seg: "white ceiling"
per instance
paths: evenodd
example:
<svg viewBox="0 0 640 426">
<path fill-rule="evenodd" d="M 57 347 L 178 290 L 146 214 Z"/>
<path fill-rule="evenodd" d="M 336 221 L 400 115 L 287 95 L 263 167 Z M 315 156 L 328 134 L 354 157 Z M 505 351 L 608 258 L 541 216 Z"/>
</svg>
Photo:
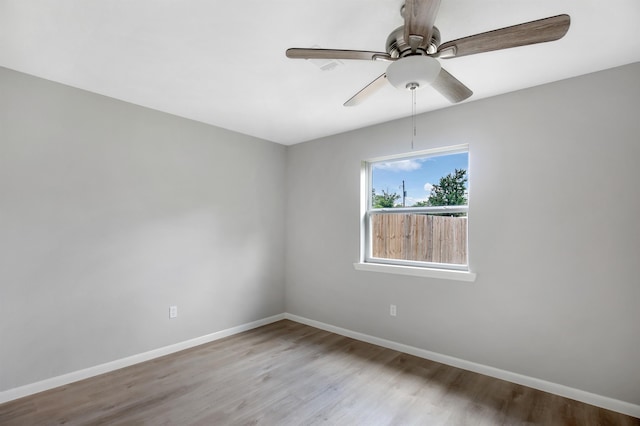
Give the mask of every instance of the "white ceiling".
<svg viewBox="0 0 640 426">
<path fill-rule="evenodd" d="M 386 36 L 403 22 L 399 12 L 402 0 L 125 0 L 0 0 L 0 62 L 1 66 L 129 102 L 288 145 L 411 115 L 411 95 L 388 85 L 360 106 L 347 108 L 341 104 L 385 70 L 387 62 L 347 61 L 330 71 L 323 71 L 310 61 L 286 59 L 285 50 L 289 47 L 312 47 L 384 51 Z M 495 95 L 639 61 L 640 57 L 640 0 L 443 0 L 436 21 L 444 41 L 563 13 L 570 14 L 572 21 L 568 34 L 559 41 L 441 61 L 444 67 L 475 92 L 467 102 Z M 449 103 L 430 87 L 416 93 L 418 113 L 448 107 Z"/>
</svg>

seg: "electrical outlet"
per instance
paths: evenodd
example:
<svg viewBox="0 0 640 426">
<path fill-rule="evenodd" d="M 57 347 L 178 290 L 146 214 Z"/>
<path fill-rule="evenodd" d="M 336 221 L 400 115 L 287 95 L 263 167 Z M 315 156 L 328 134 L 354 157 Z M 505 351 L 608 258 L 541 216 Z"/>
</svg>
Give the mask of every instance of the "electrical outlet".
<svg viewBox="0 0 640 426">
<path fill-rule="evenodd" d="M 176 318 L 178 314 L 177 306 L 170 306 L 170 313 L 169 315 L 170 319 Z"/>
<path fill-rule="evenodd" d="M 396 305 L 392 304 L 391 303 L 389 312 L 390 316 L 394 316 L 394 318 L 397 314 L 397 309 Z"/>
</svg>

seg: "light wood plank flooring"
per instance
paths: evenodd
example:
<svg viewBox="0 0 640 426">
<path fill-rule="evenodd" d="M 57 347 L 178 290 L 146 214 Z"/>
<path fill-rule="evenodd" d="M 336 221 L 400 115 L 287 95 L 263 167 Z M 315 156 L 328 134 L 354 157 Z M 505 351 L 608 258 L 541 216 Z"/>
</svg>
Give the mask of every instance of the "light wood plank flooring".
<svg viewBox="0 0 640 426">
<path fill-rule="evenodd" d="M 293 322 L 285 320 L 218 341 L 25 398 L 0 405 L 0 425 L 133 425 L 137 424 L 154 425 L 444 425 L 640 425 L 640 420 L 529 388 L 441 364 L 362 342 Z"/>
</svg>

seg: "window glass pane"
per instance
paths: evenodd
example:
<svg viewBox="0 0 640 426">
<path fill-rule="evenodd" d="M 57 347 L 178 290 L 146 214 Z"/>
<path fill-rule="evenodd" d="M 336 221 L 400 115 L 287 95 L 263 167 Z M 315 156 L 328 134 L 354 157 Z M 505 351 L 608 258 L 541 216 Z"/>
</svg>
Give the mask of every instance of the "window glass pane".
<svg viewBox="0 0 640 426">
<path fill-rule="evenodd" d="M 378 208 L 451 205 L 466 205 L 468 200 L 467 187 L 468 152 L 457 153 L 387 161 L 373 163 L 371 169 L 371 207 Z"/>
<path fill-rule="evenodd" d="M 468 187 L 468 151 L 453 147 L 451 151 L 427 152 L 423 154 L 373 162 L 369 164 L 368 213 L 367 233 L 365 238 L 368 261 L 395 264 L 463 269 L 468 265 L 467 227 Z M 381 212 L 381 208 L 392 209 Z"/>
<path fill-rule="evenodd" d="M 374 258 L 397 259 L 412 261 L 454 264 L 467 265 L 467 213 L 457 213 L 452 215 L 430 214 L 379 213 L 371 215 L 371 253 Z"/>
</svg>

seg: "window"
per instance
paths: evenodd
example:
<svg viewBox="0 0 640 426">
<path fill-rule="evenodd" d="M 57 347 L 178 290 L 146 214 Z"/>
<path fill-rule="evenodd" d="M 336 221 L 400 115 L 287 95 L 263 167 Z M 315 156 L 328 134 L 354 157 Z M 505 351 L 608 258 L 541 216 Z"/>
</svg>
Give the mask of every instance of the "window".
<svg viewBox="0 0 640 426">
<path fill-rule="evenodd" d="M 362 248 L 361 261 L 355 268 L 373 270 L 365 265 L 388 265 L 396 267 L 393 272 L 406 273 L 397 269 L 412 269 L 411 275 L 420 275 L 415 268 L 434 270 L 463 272 L 468 271 L 468 249 L 467 238 L 468 222 L 469 176 L 468 145 L 451 147 L 371 160 L 363 163 L 363 189 Z"/>
</svg>

